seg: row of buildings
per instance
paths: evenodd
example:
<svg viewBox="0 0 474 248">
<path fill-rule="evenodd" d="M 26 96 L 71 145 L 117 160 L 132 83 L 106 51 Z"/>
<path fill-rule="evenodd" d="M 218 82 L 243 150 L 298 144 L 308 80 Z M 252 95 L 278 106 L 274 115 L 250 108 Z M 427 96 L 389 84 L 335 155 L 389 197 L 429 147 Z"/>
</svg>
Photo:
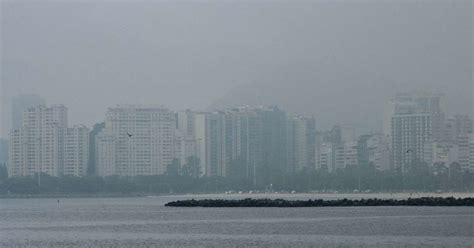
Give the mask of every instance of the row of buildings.
<svg viewBox="0 0 474 248">
<path fill-rule="evenodd" d="M 405 94 L 394 97 L 387 105 L 383 132 L 356 137 L 353 127 L 343 125 L 335 126 L 329 131 L 317 131 L 315 117 L 289 114 L 276 107 L 249 106 L 213 112 L 185 111 L 176 112 L 160 106 L 118 105 L 107 110 L 104 124 L 95 126 L 92 130 L 82 125 L 68 126 L 67 107 L 60 105 L 46 106 L 42 100 L 19 104 L 19 110 L 14 111 L 14 127 L 10 134 L 8 168 L 9 176 L 22 176 L 33 175 L 39 172 L 55 176 L 65 175 L 82 176 L 88 173 L 103 176 L 117 175 L 122 176 L 157 175 L 166 173 L 169 165 L 176 162 L 182 166 L 192 161 L 195 168 L 194 176 L 216 176 L 245 178 L 254 182 L 275 180 L 281 175 L 310 168 L 332 172 L 352 166 L 373 166 L 379 170 L 398 170 L 405 172 L 412 166 L 423 162 L 432 167 L 437 166 L 447 167 L 457 162 L 463 170 L 474 171 L 474 150 L 473 121 L 467 116 L 457 116 L 445 118 L 440 106 L 441 95 Z"/>
<path fill-rule="evenodd" d="M 20 127 L 11 131 L 9 145 L 9 154 L 8 173 L 12 176 L 20 176 L 33 175 L 40 172 L 55 176 L 65 175 L 78 176 L 86 175 L 87 171 L 89 156 L 89 128 L 79 125 L 68 128 L 67 108 L 62 105 L 56 105 L 48 107 L 44 105 L 28 108 L 24 111 L 22 123 Z"/>
<path fill-rule="evenodd" d="M 386 111 L 385 128 L 385 134 L 389 138 L 391 154 L 391 164 L 393 168 L 406 172 L 409 167 L 420 162 L 426 162 L 429 166 L 438 165 L 442 165 L 447 167 L 454 163 L 458 163 L 462 170 L 474 171 L 474 151 L 473 120 L 466 115 L 457 115 L 446 119 L 440 105 L 442 96 L 430 94 L 401 94 L 392 99 L 389 103 Z"/>
<path fill-rule="evenodd" d="M 266 168 L 270 171 L 287 172 L 287 144 L 288 138 L 300 134 L 300 126 L 288 130 L 286 113 L 275 107 L 247 107 L 215 112 L 201 112 L 185 111 L 176 113 L 166 108 L 149 106 L 124 105 L 108 108 L 104 129 L 99 132 L 95 138 L 95 151 L 97 174 L 101 176 L 117 175 L 126 176 L 166 174 L 167 165 L 177 158 L 180 165 L 184 165 L 189 157 L 195 157 L 199 160 L 198 169 L 198 176 L 219 176 L 226 177 L 235 174 L 242 173 L 250 179 L 256 179 L 256 174 L 259 169 Z M 306 166 L 310 155 L 306 155 L 307 144 L 299 144 L 295 144 L 292 158 L 295 162 L 295 166 L 299 164 Z M 311 118 L 313 131 L 314 138 L 314 118 Z"/>
</svg>

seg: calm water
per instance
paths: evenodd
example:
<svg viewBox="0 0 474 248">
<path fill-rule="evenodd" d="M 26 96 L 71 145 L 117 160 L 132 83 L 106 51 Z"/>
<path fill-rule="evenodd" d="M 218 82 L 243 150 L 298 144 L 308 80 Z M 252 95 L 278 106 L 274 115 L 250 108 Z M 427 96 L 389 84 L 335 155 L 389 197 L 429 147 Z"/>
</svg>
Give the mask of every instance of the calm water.
<svg viewBox="0 0 474 248">
<path fill-rule="evenodd" d="M 190 196 L 169 196 L 165 197 L 96 199 L 92 198 L 70 199 L 60 199 L 59 205 L 56 199 L 0 199 L 0 247 L 201 247 L 474 247 L 474 208 L 464 207 L 359 207 L 337 208 L 166 208 L 162 205 L 171 200 L 192 198 Z M 287 195 L 280 198 L 307 199 L 309 195 Z M 333 195 L 321 198 L 337 198 L 342 197 Z M 194 196 L 194 198 L 207 198 L 211 196 Z"/>
</svg>

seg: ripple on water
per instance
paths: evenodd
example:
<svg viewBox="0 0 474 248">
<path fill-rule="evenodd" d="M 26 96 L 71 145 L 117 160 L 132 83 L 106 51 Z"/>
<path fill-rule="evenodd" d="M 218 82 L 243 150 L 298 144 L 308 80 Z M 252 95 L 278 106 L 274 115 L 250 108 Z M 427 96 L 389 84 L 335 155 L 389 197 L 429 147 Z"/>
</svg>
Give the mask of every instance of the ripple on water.
<svg viewBox="0 0 474 248">
<path fill-rule="evenodd" d="M 472 247 L 474 215 L 472 208 L 464 207 L 360 207 L 338 208 L 244 208 L 166 208 L 161 205 L 163 201 L 147 198 L 136 198 L 132 199 L 62 199 L 60 204 L 53 204 L 51 199 L 24 199 L 20 201 L 13 199 L 1 199 L 0 216 L 0 247 L 165 247 L 363 247 Z"/>
</svg>

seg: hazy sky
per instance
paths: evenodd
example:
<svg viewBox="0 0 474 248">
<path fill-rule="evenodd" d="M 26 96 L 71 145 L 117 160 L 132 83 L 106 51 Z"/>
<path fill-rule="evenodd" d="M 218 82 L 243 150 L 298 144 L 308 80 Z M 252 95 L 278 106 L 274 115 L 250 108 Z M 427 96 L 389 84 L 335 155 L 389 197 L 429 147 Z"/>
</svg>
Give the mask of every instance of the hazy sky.
<svg viewBox="0 0 474 248">
<path fill-rule="evenodd" d="M 3 1 L 1 5 L 2 52 L 1 57 L 1 98 L 3 116 L 9 117 L 9 103 L 14 95 L 38 93 L 50 103 L 64 103 L 69 109 L 70 124 L 83 123 L 89 125 L 103 120 L 106 107 L 121 103 L 163 104 L 174 109 L 203 109 L 231 92 L 231 102 L 248 98 L 250 89 L 255 86 L 257 96 L 250 96 L 267 104 L 279 104 L 292 110 L 316 114 L 323 127 L 335 122 L 349 122 L 353 119 L 357 126 L 376 127 L 380 125 L 381 107 L 385 99 L 396 92 L 425 89 L 446 93 L 446 108 L 452 113 L 473 113 L 472 58 L 472 1 L 429 1 L 414 3 L 410 1 L 334 1 L 274 2 L 201 1 L 187 2 L 159 1 L 119 2 L 111 1 L 45 2 Z M 4 135 L 8 120 L 4 118 Z"/>
</svg>

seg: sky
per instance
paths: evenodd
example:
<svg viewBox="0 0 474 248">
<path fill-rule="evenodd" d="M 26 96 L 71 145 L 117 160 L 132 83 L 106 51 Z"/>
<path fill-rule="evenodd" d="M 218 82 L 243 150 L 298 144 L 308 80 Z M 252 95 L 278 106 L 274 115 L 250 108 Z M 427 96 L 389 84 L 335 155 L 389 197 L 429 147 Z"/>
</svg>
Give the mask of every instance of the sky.
<svg viewBox="0 0 474 248">
<path fill-rule="evenodd" d="M 365 131 L 380 128 L 384 101 L 399 92 L 424 90 L 445 94 L 446 111 L 453 114 L 473 114 L 473 90 L 472 1 L 311 1 L 72 1 L 1 1 L 1 75 L 0 100 L 2 115 L 0 136 L 6 136 L 9 128 L 11 99 L 18 94 L 39 94 L 50 104 L 64 103 L 69 109 L 69 123 L 90 125 L 103 120 L 107 107 L 122 103 L 157 104 L 176 109 L 206 109 L 210 106 L 226 106 L 244 104 L 274 104 L 290 111 L 314 114 L 323 129 L 338 122 L 351 123 Z"/>
</svg>

